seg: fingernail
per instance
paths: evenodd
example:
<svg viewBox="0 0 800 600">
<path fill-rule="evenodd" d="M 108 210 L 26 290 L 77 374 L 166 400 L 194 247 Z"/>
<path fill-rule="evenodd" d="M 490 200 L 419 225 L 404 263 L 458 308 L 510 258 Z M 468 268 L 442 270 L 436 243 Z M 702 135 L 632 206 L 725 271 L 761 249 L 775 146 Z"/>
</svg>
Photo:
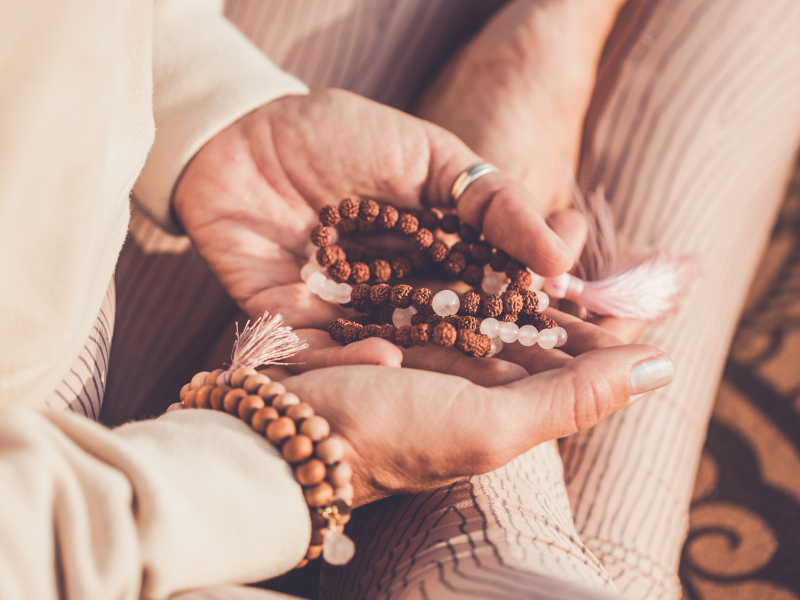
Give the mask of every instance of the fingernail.
<svg viewBox="0 0 800 600">
<path fill-rule="evenodd" d="M 629 372 L 629 394 L 631 401 L 635 401 L 633 397 L 649 392 L 669 384 L 674 379 L 674 366 L 670 358 L 664 354 L 641 362 L 633 366 Z"/>
<path fill-rule="evenodd" d="M 559 242 L 562 249 L 563 250 L 571 257 L 571 264 L 574 265 L 575 263 L 575 258 L 573 253 L 571 249 L 562 238 L 558 237 Z"/>
</svg>

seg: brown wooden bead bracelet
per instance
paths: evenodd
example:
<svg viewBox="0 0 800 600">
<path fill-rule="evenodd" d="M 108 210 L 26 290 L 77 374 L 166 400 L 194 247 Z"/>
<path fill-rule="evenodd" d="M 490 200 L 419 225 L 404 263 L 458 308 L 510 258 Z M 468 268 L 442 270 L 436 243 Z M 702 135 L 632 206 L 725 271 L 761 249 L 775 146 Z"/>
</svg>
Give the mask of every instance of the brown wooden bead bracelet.
<svg viewBox="0 0 800 600">
<path fill-rule="evenodd" d="M 351 483 L 352 469 L 344 459 L 344 446 L 341 440 L 331 436 L 329 422 L 315 413 L 313 407 L 285 389 L 281 383 L 272 381 L 264 374 L 251 367 L 240 367 L 232 371 L 223 369 L 198 373 L 181 389 L 180 398 L 183 408 L 214 409 L 236 416 L 250 425 L 252 429 L 269 440 L 292 467 L 295 478 L 302 487 L 305 499 L 309 507 L 312 524 L 311 544 L 304 558 L 296 567 L 300 567 L 321 555 L 331 564 L 344 564 L 350 560 L 355 550 L 353 542 L 343 533 L 344 525 L 349 521 L 353 491 Z"/>
</svg>

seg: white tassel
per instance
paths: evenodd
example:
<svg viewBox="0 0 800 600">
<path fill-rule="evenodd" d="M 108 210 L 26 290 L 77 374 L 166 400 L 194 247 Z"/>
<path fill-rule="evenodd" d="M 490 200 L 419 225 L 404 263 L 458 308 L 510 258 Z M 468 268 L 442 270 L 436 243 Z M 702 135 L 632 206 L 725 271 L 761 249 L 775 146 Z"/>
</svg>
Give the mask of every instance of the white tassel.
<svg viewBox="0 0 800 600">
<path fill-rule="evenodd" d="M 240 367 L 250 367 L 254 368 L 264 365 L 284 365 L 293 363 L 279 362 L 309 347 L 307 343 L 301 342 L 290 326 L 282 325 L 282 316 L 278 314 L 270 318 L 266 311 L 263 316 L 257 320 L 251 325 L 249 319 L 241 334 L 236 323 L 236 334 L 237 338 L 233 345 L 230 372 Z"/>
<path fill-rule="evenodd" d="M 570 177 L 575 206 L 586 216 L 589 229 L 582 263 L 579 270 L 586 280 L 567 274 L 545 280 L 544 291 L 552 297 L 569 299 L 584 307 L 589 316 L 610 316 L 648 321 L 661 321 L 677 310 L 679 301 L 700 271 L 700 261 L 697 255 L 684 255 L 673 259 L 667 252 L 655 250 L 642 254 L 627 265 L 621 266 L 621 251 L 610 207 L 605 199 L 603 188 L 599 189 L 586 200 L 578 188 L 574 178 Z M 626 248 L 623 253 L 633 254 Z"/>
</svg>

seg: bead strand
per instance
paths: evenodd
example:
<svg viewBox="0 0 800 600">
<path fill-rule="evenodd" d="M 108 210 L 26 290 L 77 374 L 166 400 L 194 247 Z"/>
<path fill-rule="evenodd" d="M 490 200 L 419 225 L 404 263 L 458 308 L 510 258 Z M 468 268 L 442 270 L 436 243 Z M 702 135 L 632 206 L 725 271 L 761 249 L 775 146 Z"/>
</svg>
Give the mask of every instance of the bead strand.
<svg viewBox="0 0 800 600">
<path fill-rule="evenodd" d="M 296 567 L 301 567 L 321 555 L 329 564 L 340 565 L 349 562 L 355 551 L 355 545 L 343 532 L 345 524 L 349 521 L 353 496 L 352 469 L 344 459 L 344 446 L 341 440 L 330 436 L 330 426 L 326 419 L 316 414 L 312 406 L 302 401 L 282 385 L 250 367 L 241 367 L 232 371 L 223 369 L 198 373 L 181 389 L 180 398 L 183 407 L 224 411 L 243 420 L 278 449 L 285 460 L 291 465 L 295 477 L 302 487 L 305 499 L 309 507 L 312 524 L 311 544 L 304 558 Z"/>
</svg>

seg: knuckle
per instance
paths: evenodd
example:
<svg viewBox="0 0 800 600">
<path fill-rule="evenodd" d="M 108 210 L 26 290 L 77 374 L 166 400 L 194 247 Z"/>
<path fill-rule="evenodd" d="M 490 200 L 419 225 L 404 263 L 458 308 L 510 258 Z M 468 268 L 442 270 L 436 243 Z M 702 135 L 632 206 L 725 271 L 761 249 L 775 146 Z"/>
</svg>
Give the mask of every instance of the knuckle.
<svg viewBox="0 0 800 600">
<path fill-rule="evenodd" d="M 572 397 L 572 424 L 576 432 L 589 429 L 597 425 L 609 412 L 609 398 L 613 395 L 609 382 L 603 377 L 596 374 L 589 377 L 581 376 L 574 372 L 571 379 Z"/>
</svg>

